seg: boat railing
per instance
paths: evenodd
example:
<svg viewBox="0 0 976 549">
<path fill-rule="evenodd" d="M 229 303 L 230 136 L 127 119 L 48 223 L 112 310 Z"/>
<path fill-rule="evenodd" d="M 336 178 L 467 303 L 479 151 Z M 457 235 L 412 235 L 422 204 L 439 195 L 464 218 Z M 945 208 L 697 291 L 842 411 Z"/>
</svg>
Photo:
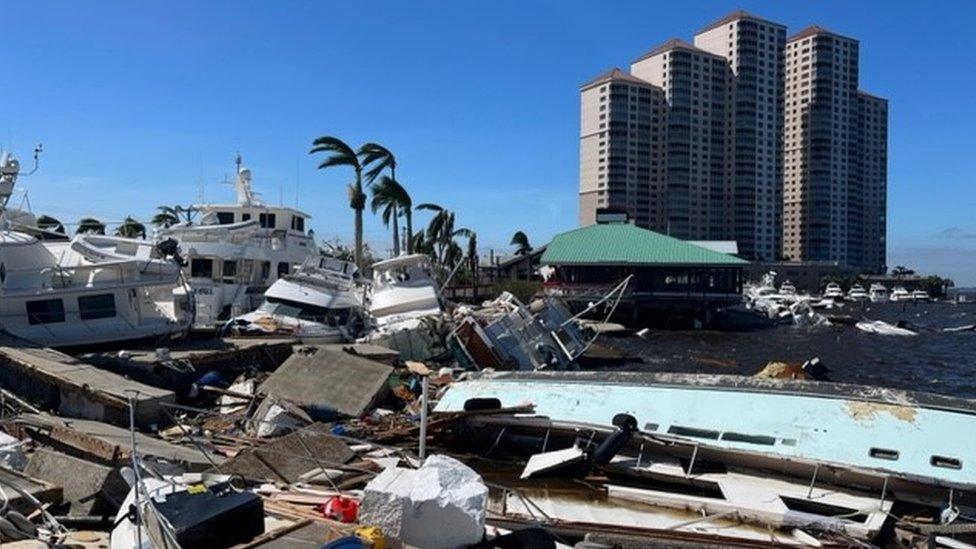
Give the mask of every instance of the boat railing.
<svg viewBox="0 0 976 549">
<path fill-rule="evenodd" d="M 0 285 L 1 289 L 13 291 L 33 289 L 39 287 L 46 289 L 66 289 L 78 287 L 95 288 L 105 285 L 116 286 L 120 285 L 153 283 L 164 284 L 175 281 L 179 274 L 176 268 L 160 262 L 144 262 L 136 260 L 119 260 L 88 265 L 79 265 L 67 267 L 58 265 L 45 267 L 40 269 L 6 269 Z M 38 280 L 39 284 L 22 284 L 32 279 Z"/>
</svg>

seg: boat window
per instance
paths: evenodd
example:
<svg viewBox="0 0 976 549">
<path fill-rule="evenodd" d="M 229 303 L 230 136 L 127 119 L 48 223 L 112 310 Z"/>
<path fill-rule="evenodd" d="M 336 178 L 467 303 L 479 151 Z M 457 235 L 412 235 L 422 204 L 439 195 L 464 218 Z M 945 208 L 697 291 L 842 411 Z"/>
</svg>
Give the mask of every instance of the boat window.
<svg viewBox="0 0 976 549">
<path fill-rule="evenodd" d="M 643 431 L 648 432 L 653 431 L 657 431 L 659 427 L 659 424 L 655 423 L 646 423 L 643 428 Z"/>
<path fill-rule="evenodd" d="M 271 264 L 268 260 L 261 263 L 261 280 L 266 281 L 269 279 L 271 270 Z"/>
<path fill-rule="evenodd" d="M 249 213 L 242 213 L 242 222 L 251 220 L 251 214 Z"/>
<path fill-rule="evenodd" d="M 234 212 L 217 212 L 218 225 L 219 224 L 223 225 L 228 224 L 234 224 Z"/>
<path fill-rule="evenodd" d="M 25 304 L 28 316 L 29 324 L 33 325 L 65 322 L 65 317 L 63 301 L 60 299 L 49 299 L 51 300 L 29 301 Z"/>
<path fill-rule="evenodd" d="M 676 426 L 673 425 L 668 429 L 668 433 L 683 436 L 699 438 L 703 438 L 717 440 L 719 437 L 719 432 L 717 431 L 695 428 L 691 427 Z"/>
<path fill-rule="evenodd" d="M 79 313 L 81 320 L 90 320 L 116 317 L 116 311 L 114 294 L 100 294 L 102 295 L 82 296 L 78 298 Z"/>
<path fill-rule="evenodd" d="M 870 457 L 880 459 L 895 461 L 899 459 L 899 452 L 895 450 L 888 449 L 882 448 L 870 448 L 869 453 Z"/>
<path fill-rule="evenodd" d="M 290 273 L 290 264 L 286 262 L 279 262 L 277 268 L 277 276 L 280 278 Z"/>
<path fill-rule="evenodd" d="M 272 314 L 279 314 L 298 318 L 302 320 L 311 321 L 332 326 L 342 326 L 348 323 L 351 313 L 350 308 L 342 308 L 332 309 L 279 298 L 269 297 L 262 309 Z"/>
<path fill-rule="evenodd" d="M 237 262 L 232 260 L 224 260 L 222 267 L 222 275 L 225 280 L 233 281 L 237 274 Z"/>
<path fill-rule="evenodd" d="M 958 470 L 962 468 L 962 464 L 960 460 L 955 458 L 935 455 L 933 455 L 930 460 L 930 464 L 935 467 L 938 467 Z"/>
<path fill-rule="evenodd" d="M 725 441 L 746 443 L 755 444 L 768 445 L 770 446 L 775 445 L 775 437 L 760 435 L 754 435 L 731 432 L 724 432 L 721 438 Z"/>
<path fill-rule="evenodd" d="M 213 260 L 205 258 L 193 258 L 191 261 L 191 277 L 198 278 L 212 278 L 213 274 Z"/>
<path fill-rule="evenodd" d="M 262 228 L 276 228 L 276 214 L 270 213 L 259 213 L 259 223 Z"/>
<path fill-rule="evenodd" d="M 300 216 L 294 216 L 292 219 L 292 229 L 300 232 L 304 232 L 304 218 Z"/>
</svg>

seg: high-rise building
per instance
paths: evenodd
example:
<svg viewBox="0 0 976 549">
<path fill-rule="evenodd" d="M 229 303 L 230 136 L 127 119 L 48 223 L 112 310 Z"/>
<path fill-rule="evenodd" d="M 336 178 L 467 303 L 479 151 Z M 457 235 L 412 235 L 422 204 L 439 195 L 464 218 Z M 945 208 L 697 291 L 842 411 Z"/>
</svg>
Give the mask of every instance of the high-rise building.
<svg viewBox="0 0 976 549">
<path fill-rule="evenodd" d="M 660 225 L 661 210 L 652 201 L 652 195 L 657 196 L 662 185 L 663 166 L 664 94 L 660 88 L 618 69 L 613 69 L 583 85 L 581 89 L 580 172 L 580 202 L 579 219 L 581 226 L 595 223 L 597 209 L 625 211 L 636 224 L 647 228 Z"/>
<path fill-rule="evenodd" d="M 649 228 L 680 238 L 703 240 L 718 240 L 726 237 L 723 206 L 726 184 L 727 123 L 726 110 L 729 65 L 724 58 L 673 38 L 635 60 L 630 67 L 632 74 L 663 89 L 667 107 L 664 119 L 665 159 L 664 185 L 660 193 L 651 196 L 652 207 L 661 211 L 663 223 Z"/>
<path fill-rule="evenodd" d="M 862 210 L 860 231 L 852 231 L 852 237 L 860 242 L 861 249 L 860 267 L 868 272 L 882 273 L 886 271 L 887 152 L 887 129 L 888 111 L 887 100 L 859 90 L 858 95 L 858 125 L 859 133 L 857 141 L 857 175 Z"/>
<path fill-rule="evenodd" d="M 787 39 L 782 25 L 739 11 L 718 20 L 697 33 L 694 45 L 674 38 L 634 61 L 629 74 L 616 68 L 581 88 L 580 224 L 594 223 L 598 208 L 626 211 L 636 224 L 681 238 L 737 240 L 741 256 L 762 260 L 829 261 L 871 272 L 885 269 L 887 102 L 858 90 L 858 41 L 813 26 Z"/>
<path fill-rule="evenodd" d="M 695 35 L 694 43 L 697 47 L 727 58 L 731 71 L 731 81 L 727 88 L 730 138 L 727 143 L 726 177 L 729 181 L 724 199 L 727 238 L 736 239 L 741 255 L 750 259 L 775 260 L 781 253 L 782 177 L 781 159 L 783 111 L 785 26 L 749 14 L 743 11 L 737 11 L 712 23 Z"/>
<path fill-rule="evenodd" d="M 857 41 L 812 25 L 789 38 L 786 47 L 785 145 L 784 166 L 784 255 L 793 260 L 832 261 L 870 271 L 884 269 L 884 212 L 886 181 L 887 106 L 884 100 L 858 92 L 859 45 Z"/>
</svg>

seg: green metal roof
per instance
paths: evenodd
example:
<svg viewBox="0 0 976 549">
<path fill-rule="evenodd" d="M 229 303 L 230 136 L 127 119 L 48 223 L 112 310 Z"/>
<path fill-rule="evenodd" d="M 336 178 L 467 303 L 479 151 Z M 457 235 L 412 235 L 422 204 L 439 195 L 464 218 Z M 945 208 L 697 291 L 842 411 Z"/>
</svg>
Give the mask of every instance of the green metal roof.
<svg viewBox="0 0 976 549">
<path fill-rule="evenodd" d="M 541 264 L 657 265 L 742 265 L 748 262 L 737 257 L 708 249 L 662 234 L 628 224 L 619 223 L 591 225 L 556 235 L 548 245 L 541 259 Z"/>
</svg>

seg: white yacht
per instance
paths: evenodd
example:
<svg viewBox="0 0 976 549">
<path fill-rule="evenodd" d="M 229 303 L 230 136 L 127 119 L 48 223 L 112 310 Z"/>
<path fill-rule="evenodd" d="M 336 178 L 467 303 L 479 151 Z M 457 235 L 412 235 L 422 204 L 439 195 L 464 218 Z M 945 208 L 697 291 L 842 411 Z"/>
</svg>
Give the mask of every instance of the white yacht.
<svg viewBox="0 0 976 549">
<path fill-rule="evenodd" d="M 834 282 L 830 282 L 832 283 L 828 283 L 822 296 L 824 299 L 841 300 L 845 297 L 840 285 Z"/>
<path fill-rule="evenodd" d="M 0 153 L 0 330 L 15 336 L 44 346 L 65 347 L 174 336 L 186 332 L 192 317 L 187 292 L 181 289 L 181 272 L 175 259 L 167 257 L 149 241 L 90 234 L 77 235 L 69 240 L 45 241 L 12 227 L 4 211 L 19 173 L 19 163 L 8 153 Z"/>
<path fill-rule="evenodd" d="M 238 335 L 252 335 L 285 334 L 320 343 L 337 343 L 351 341 L 363 327 L 365 315 L 363 293 L 359 285 L 361 276 L 353 263 L 323 256 L 319 261 L 309 261 L 298 269 L 296 273 L 279 278 L 264 294 L 264 302 L 257 310 L 235 318 L 229 323 L 228 328 Z"/>
<path fill-rule="evenodd" d="M 196 314 L 193 329 L 213 329 L 230 319 L 254 310 L 263 302 L 265 291 L 278 279 L 293 272 L 307 261 L 319 259 L 319 251 L 311 231 L 305 230 L 309 215 L 289 207 L 267 205 L 258 200 L 251 188 L 251 172 L 242 166 L 238 155 L 235 181 L 237 200 L 235 204 L 200 204 L 193 207 L 200 217 L 198 222 L 182 222 L 158 231 L 159 239 L 172 238 L 178 241 L 186 260 L 185 271 L 195 297 Z"/>
<path fill-rule="evenodd" d="M 426 360 L 443 350 L 441 333 L 446 319 L 439 290 L 430 270 L 430 258 L 422 253 L 400 256 L 373 264 L 373 282 L 369 299 L 369 310 L 372 322 L 371 331 L 363 340 L 386 346 L 399 351 L 404 360 Z"/>
<path fill-rule="evenodd" d="M 869 297 L 868 293 L 865 290 L 862 285 L 858 284 L 854 284 L 849 290 L 847 295 L 847 299 L 851 301 L 866 301 Z"/>
<path fill-rule="evenodd" d="M 912 294 L 905 289 L 905 288 L 901 286 L 897 286 L 891 291 L 889 299 L 894 302 L 911 301 L 913 300 Z"/>
<path fill-rule="evenodd" d="M 871 285 L 869 292 L 869 297 L 870 301 L 875 303 L 888 301 L 889 299 L 888 289 L 883 285 L 879 283 L 875 283 Z"/>
<path fill-rule="evenodd" d="M 780 287 L 779 294 L 789 296 L 796 295 L 797 293 L 796 287 L 789 281 L 785 281 Z"/>
<path fill-rule="evenodd" d="M 913 301 L 920 302 L 926 302 L 931 300 L 931 298 L 927 292 L 921 289 L 917 289 L 912 292 L 911 296 Z"/>
</svg>

